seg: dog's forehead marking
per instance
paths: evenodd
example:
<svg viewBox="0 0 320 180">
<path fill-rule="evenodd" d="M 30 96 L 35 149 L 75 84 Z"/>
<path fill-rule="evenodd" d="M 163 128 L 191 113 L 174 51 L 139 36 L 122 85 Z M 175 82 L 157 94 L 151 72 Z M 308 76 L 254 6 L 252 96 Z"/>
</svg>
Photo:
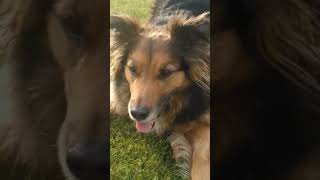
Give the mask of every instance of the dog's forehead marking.
<svg viewBox="0 0 320 180">
<path fill-rule="evenodd" d="M 169 40 L 170 38 L 170 34 L 167 29 L 157 27 L 148 25 L 146 25 L 145 28 L 146 29 L 142 32 L 140 33 L 144 36 L 151 39 L 158 40 Z"/>
<path fill-rule="evenodd" d="M 132 54 L 129 58 L 129 64 L 133 63 L 136 67 L 138 72 L 143 75 L 142 78 L 149 82 L 154 80 L 154 78 L 158 78 L 160 71 L 164 69 L 175 71 L 175 70 L 179 69 L 180 65 L 176 58 L 173 58 L 172 52 L 167 41 L 157 39 L 145 38 L 139 41 L 136 46 L 132 53 Z"/>
<path fill-rule="evenodd" d="M 169 61 L 173 59 L 171 53 L 168 42 L 160 39 L 147 38 L 143 38 L 138 42 L 130 57 L 136 61 L 138 61 L 137 63 L 147 64 L 150 63 L 164 63 Z"/>
</svg>

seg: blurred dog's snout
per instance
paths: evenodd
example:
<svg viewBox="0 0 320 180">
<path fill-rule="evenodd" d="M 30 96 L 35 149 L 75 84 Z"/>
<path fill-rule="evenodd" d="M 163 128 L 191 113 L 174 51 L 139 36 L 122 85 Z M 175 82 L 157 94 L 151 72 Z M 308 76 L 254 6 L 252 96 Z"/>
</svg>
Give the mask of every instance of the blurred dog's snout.
<svg viewBox="0 0 320 180">
<path fill-rule="evenodd" d="M 145 107 L 133 107 L 130 112 L 132 116 L 133 117 L 138 121 L 139 121 L 143 120 L 147 118 L 149 114 L 149 109 Z"/>
<path fill-rule="evenodd" d="M 70 170 L 75 176 L 81 180 L 94 179 L 100 180 L 107 178 L 106 172 L 108 167 L 107 164 L 108 163 L 107 156 L 106 147 L 102 144 L 90 144 L 86 145 L 80 144 L 76 144 L 68 149 L 67 152 L 67 156 L 66 158 L 67 164 Z"/>
</svg>

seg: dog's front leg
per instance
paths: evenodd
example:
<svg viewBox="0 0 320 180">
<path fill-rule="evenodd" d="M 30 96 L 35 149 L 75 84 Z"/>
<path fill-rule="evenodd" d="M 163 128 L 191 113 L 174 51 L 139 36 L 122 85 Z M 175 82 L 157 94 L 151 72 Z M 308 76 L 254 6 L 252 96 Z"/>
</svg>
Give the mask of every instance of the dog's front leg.
<svg viewBox="0 0 320 180">
<path fill-rule="evenodd" d="M 204 126 L 200 126 L 196 128 L 195 128 L 186 134 L 186 136 L 190 143 L 192 148 L 192 167 L 191 174 L 192 180 L 210 180 L 210 127 L 205 125 Z"/>
<path fill-rule="evenodd" d="M 179 172 L 182 177 L 186 179 L 190 179 L 191 167 L 192 153 L 192 149 L 190 144 L 186 138 L 183 134 L 174 132 L 169 136 L 169 140 L 173 153 L 174 158 L 176 161 L 177 165 L 179 169 Z"/>
</svg>

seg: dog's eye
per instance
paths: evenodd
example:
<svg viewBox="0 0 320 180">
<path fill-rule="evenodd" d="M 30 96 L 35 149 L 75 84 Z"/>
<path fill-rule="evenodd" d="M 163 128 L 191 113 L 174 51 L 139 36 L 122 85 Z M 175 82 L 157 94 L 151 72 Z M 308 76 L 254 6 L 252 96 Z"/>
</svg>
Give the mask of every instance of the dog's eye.
<svg viewBox="0 0 320 180">
<path fill-rule="evenodd" d="M 136 67 L 134 65 L 130 65 L 129 67 L 128 65 L 128 68 L 131 74 L 135 76 L 137 73 Z"/>
<path fill-rule="evenodd" d="M 159 79 L 163 80 L 169 77 L 173 72 L 173 71 L 165 69 L 161 69 L 163 70 L 160 70 L 159 77 Z"/>
<path fill-rule="evenodd" d="M 62 18 L 61 23 L 62 21 L 63 28 L 65 32 L 68 37 L 69 38 L 79 45 L 81 45 L 83 43 L 84 37 L 83 29 L 80 22 L 75 19 L 75 18 L 71 16 L 72 17 L 66 17 Z"/>
</svg>

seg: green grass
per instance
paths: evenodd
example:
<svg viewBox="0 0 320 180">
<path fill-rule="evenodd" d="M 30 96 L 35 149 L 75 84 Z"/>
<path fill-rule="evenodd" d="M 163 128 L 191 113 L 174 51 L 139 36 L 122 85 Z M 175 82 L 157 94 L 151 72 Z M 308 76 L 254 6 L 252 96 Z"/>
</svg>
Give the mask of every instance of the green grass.
<svg viewBox="0 0 320 180">
<path fill-rule="evenodd" d="M 124 14 L 136 17 L 145 21 L 150 14 L 150 7 L 152 6 L 153 2 L 153 0 L 111 0 L 110 3 L 110 13 L 113 14 Z"/>
<path fill-rule="evenodd" d="M 127 119 L 114 119 L 111 123 L 111 136 L 110 140 L 111 144 L 110 155 L 111 168 L 110 170 L 111 174 L 111 178 L 116 180 L 121 179 L 126 179 L 130 180 L 135 179 L 147 179 L 162 180 L 177 179 L 175 171 L 174 161 L 172 157 L 169 145 L 165 138 L 150 135 L 146 135 L 137 133 L 133 122 Z"/>
<path fill-rule="evenodd" d="M 110 176 L 112 180 L 150 180 L 148 179 L 157 180 L 162 180 L 181 179 L 176 176 L 176 170 L 175 163 L 172 157 L 169 144 L 164 137 L 158 137 L 150 135 L 145 135 L 137 133 L 133 120 L 116 118 L 111 120 L 110 145 L 110 163 L 111 167 L 110 171 L 111 175 Z M 145 21 L 150 14 L 150 10 L 153 0 L 111 0 L 111 14 L 123 14 L 133 16 L 142 20 Z"/>
</svg>

